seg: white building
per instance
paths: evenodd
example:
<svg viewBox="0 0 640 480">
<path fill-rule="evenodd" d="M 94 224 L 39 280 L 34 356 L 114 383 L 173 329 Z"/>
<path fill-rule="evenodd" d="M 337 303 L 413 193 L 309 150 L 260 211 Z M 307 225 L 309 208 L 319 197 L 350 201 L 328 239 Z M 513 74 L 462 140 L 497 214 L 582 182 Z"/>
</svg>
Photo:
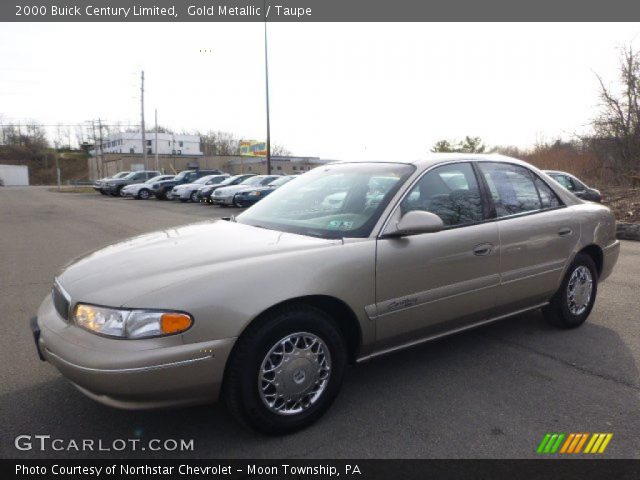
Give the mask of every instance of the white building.
<svg viewBox="0 0 640 480">
<path fill-rule="evenodd" d="M 147 154 L 154 155 L 156 152 L 161 155 L 202 155 L 200 148 L 200 137 L 196 135 L 173 134 L 167 133 L 158 133 L 157 137 L 158 139 L 156 146 L 155 133 L 147 133 L 145 138 Z M 135 133 L 129 132 L 115 134 L 103 140 L 102 147 L 104 153 L 139 154 L 143 154 L 142 145 L 142 134 L 138 132 Z M 90 154 L 95 156 L 95 150 L 91 149 Z"/>
</svg>

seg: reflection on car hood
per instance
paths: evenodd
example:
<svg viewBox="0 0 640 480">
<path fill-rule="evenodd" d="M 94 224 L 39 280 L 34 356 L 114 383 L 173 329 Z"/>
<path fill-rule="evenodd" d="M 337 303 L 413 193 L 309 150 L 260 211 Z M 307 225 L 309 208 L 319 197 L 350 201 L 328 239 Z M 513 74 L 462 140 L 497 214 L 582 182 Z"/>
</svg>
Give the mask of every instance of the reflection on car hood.
<svg viewBox="0 0 640 480">
<path fill-rule="evenodd" d="M 238 184 L 240 185 L 232 185 L 223 187 L 216 189 L 216 195 L 229 195 L 248 188 L 252 188 L 254 187 Z"/>
<path fill-rule="evenodd" d="M 245 268 L 252 258 L 340 244 L 340 240 L 329 240 L 264 229 L 242 224 L 220 220 L 150 233 L 112 245 L 85 256 L 65 269 L 57 279 L 74 300 L 103 305 L 118 306 L 126 304 L 128 300 L 175 283 L 193 280 L 205 274 L 208 278 L 219 268 L 231 263 L 241 261 Z"/>
<path fill-rule="evenodd" d="M 124 187 L 124 189 L 132 189 L 144 187 L 147 184 L 143 183 L 134 183 L 136 184 L 131 184 Z"/>
<path fill-rule="evenodd" d="M 181 190 L 191 188 L 197 189 L 203 186 L 203 184 L 191 183 L 187 184 L 181 184 L 174 187 Z"/>
</svg>

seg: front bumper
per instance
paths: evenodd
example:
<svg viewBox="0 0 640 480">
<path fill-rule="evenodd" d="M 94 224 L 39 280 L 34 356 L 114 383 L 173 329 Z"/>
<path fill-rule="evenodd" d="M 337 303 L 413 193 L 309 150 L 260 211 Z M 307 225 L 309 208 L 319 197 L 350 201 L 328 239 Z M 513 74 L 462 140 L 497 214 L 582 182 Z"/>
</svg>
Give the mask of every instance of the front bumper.
<svg viewBox="0 0 640 480">
<path fill-rule="evenodd" d="M 263 196 L 258 197 L 254 196 L 236 196 L 234 200 L 235 205 L 244 208 L 248 207 L 253 205 L 263 198 Z"/>
<path fill-rule="evenodd" d="M 102 191 L 109 194 L 113 194 L 117 192 L 118 190 L 118 186 L 116 185 L 114 186 L 106 185 L 102 187 Z"/>
<path fill-rule="evenodd" d="M 68 323 L 57 314 L 49 295 L 42 304 L 38 312 L 37 320 L 32 321 L 32 330 L 42 357 L 54 366 L 82 392 L 100 402 L 114 407 L 134 409 L 185 405 L 214 402 L 218 398 L 222 382 L 225 364 L 236 339 L 230 338 L 184 345 L 182 335 L 139 340 L 114 339 L 96 335 Z M 39 333 L 36 339 L 36 329 Z"/>
<path fill-rule="evenodd" d="M 235 194 L 234 195 L 226 196 L 218 196 L 212 195 L 211 198 L 211 202 L 215 205 L 226 205 L 230 206 L 233 205 L 233 202 Z"/>
</svg>

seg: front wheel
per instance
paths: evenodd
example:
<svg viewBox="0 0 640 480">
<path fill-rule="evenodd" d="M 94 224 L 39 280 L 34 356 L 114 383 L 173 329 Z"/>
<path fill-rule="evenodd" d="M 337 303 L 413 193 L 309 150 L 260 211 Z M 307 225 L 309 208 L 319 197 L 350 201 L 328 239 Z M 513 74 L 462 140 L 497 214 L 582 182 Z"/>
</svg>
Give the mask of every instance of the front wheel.
<svg viewBox="0 0 640 480">
<path fill-rule="evenodd" d="M 195 191 L 191 193 L 190 198 L 191 202 L 196 203 L 198 202 L 198 193 L 199 192 Z"/>
<path fill-rule="evenodd" d="M 562 328 L 575 328 L 583 324 L 589 315 L 594 305 L 597 292 L 598 272 L 592 257 L 583 253 L 578 253 L 568 270 L 559 289 L 550 302 L 543 310 L 544 317 L 550 324 Z"/>
<path fill-rule="evenodd" d="M 146 200 L 147 199 L 150 197 L 150 191 L 147 189 L 141 189 L 138 193 L 137 197 L 140 199 Z"/>
<path fill-rule="evenodd" d="M 330 317 L 322 311 L 311 307 L 288 307 L 272 313 L 247 330 L 238 341 L 229 360 L 224 387 L 224 394 L 227 405 L 234 416 L 243 423 L 261 432 L 274 435 L 289 433 L 305 428 L 321 417 L 329 407 L 339 392 L 347 360 L 347 349 L 344 339 Z"/>
</svg>

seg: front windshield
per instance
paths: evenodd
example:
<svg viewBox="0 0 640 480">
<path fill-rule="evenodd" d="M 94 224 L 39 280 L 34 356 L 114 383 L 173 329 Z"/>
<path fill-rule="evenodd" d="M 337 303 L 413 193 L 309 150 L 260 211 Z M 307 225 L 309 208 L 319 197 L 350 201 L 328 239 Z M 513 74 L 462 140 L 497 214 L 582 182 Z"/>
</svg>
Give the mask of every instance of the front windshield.
<svg viewBox="0 0 640 480">
<path fill-rule="evenodd" d="M 310 171 L 281 187 L 236 218 L 239 223 L 270 229 L 326 238 L 367 237 L 390 200 L 415 169 L 413 165 L 386 163 L 347 163 L 330 165 Z"/>
<path fill-rule="evenodd" d="M 179 181 L 183 180 L 186 176 L 188 174 L 192 172 L 190 171 L 184 171 L 178 174 L 178 175 L 174 177 L 174 180 Z"/>
<path fill-rule="evenodd" d="M 112 177 L 116 179 L 125 177 L 131 174 L 133 172 L 120 172 L 118 173 Z"/>
<path fill-rule="evenodd" d="M 229 185 L 231 184 L 238 179 L 241 175 L 237 175 L 235 176 L 229 177 L 219 184 L 221 186 Z"/>
<path fill-rule="evenodd" d="M 265 177 L 257 176 L 252 176 L 254 177 L 250 177 L 245 180 L 241 182 L 241 185 L 252 186 L 258 185 L 263 181 Z"/>
<path fill-rule="evenodd" d="M 216 175 L 208 175 L 210 176 L 205 176 L 198 179 L 193 182 L 195 184 L 204 184 L 209 180 L 215 176 Z"/>
<path fill-rule="evenodd" d="M 150 184 L 159 181 L 164 180 L 170 178 L 165 175 L 160 175 L 150 179 L 143 183 L 145 183 Z"/>
<path fill-rule="evenodd" d="M 123 177 L 126 179 L 130 179 L 136 176 L 138 172 L 131 172 L 129 173 Z"/>
<path fill-rule="evenodd" d="M 267 185 L 270 186 L 278 187 L 282 185 L 293 179 L 293 177 L 286 176 L 282 177 L 277 179 L 278 180 L 273 181 Z"/>
</svg>

